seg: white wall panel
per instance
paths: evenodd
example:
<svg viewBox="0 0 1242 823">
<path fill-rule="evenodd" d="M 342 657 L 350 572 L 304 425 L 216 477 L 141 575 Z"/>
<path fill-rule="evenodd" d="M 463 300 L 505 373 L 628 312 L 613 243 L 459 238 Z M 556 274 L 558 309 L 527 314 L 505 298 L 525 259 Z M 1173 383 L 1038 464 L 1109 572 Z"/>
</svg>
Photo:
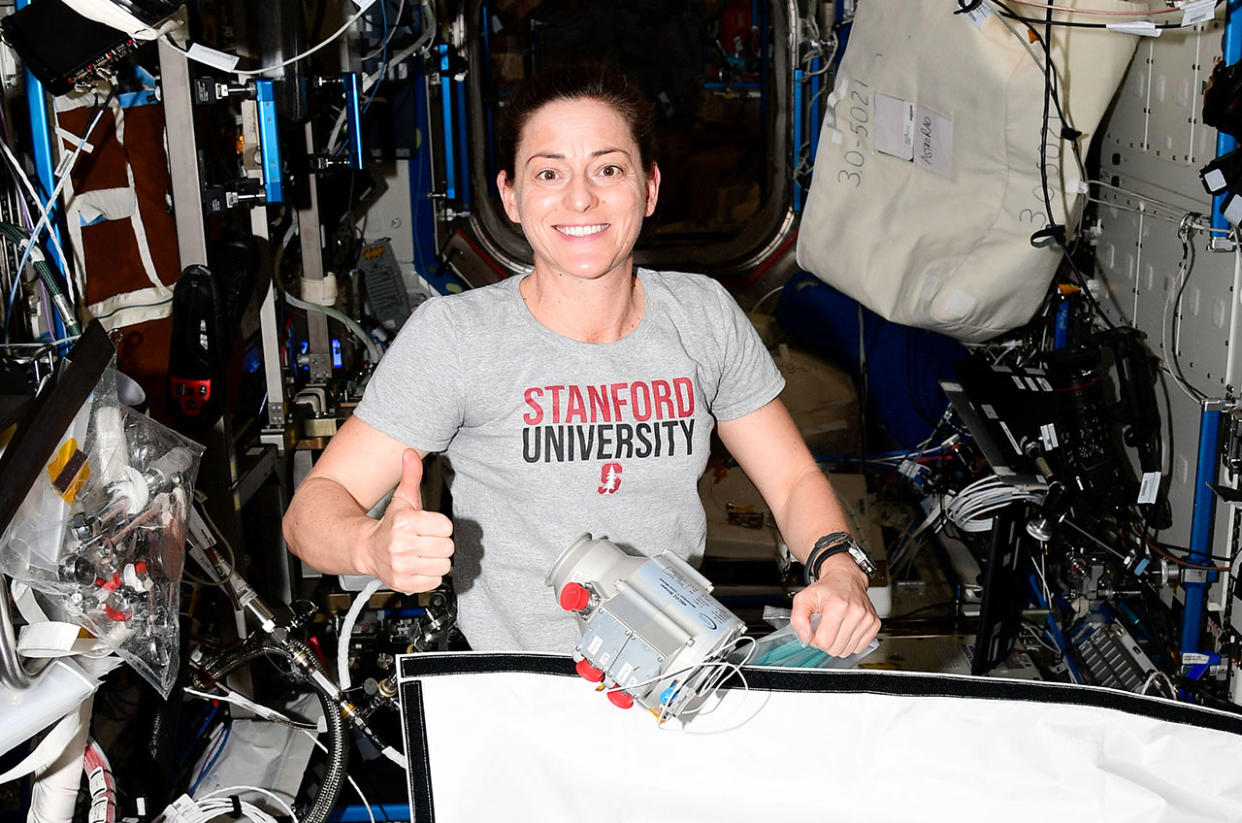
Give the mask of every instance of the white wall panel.
<svg viewBox="0 0 1242 823">
<path fill-rule="evenodd" d="M 1235 254 L 1209 251 L 1206 233 L 1193 234 L 1193 263 L 1182 300 L 1177 340 L 1171 334 L 1170 290 L 1175 288 L 1182 251 L 1177 225 L 1186 211 L 1209 215 L 1211 204 L 1200 183 L 1198 169 L 1215 156 L 1216 131 L 1201 122 L 1202 93 L 1221 48 L 1221 23 L 1170 32 L 1141 43 L 1109 116 L 1102 125 L 1100 182 L 1107 185 L 1092 187 L 1092 195 L 1107 203 L 1099 208 L 1098 260 L 1107 291 L 1106 303 L 1114 318 L 1134 325 L 1147 334 L 1150 350 L 1160 357 L 1163 343 L 1171 351 L 1175 345 L 1183 372 L 1190 383 L 1211 397 L 1220 397 L 1236 388 L 1227 384 L 1227 375 L 1237 371 L 1236 347 L 1228 340 L 1237 306 L 1234 296 Z M 1198 440 L 1199 408 L 1168 379 L 1157 393 L 1168 400 L 1161 412 L 1172 418 L 1172 449 L 1169 458 L 1169 492 L 1175 520 L 1174 529 L 1164 537 L 1184 546 L 1188 541 Z"/>
</svg>

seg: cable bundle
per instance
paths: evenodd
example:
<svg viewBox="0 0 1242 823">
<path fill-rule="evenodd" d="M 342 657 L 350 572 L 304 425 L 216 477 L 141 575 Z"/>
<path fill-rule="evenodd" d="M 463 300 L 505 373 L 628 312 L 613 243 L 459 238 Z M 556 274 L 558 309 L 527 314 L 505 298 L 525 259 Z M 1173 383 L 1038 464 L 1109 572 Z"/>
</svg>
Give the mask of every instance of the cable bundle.
<svg viewBox="0 0 1242 823">
<path fill-rule="evenodd" d="M 994 474 L 971 483 L 955 494 L 945 496 L 942 508 L 944 517 L 964 532 L 979 533 L 993 529 L 991 513 L 1018 502 L 1042 504 L 1045 496 L 1041 493 L 1024 490 L 1009 484 Z"/>
</svg>

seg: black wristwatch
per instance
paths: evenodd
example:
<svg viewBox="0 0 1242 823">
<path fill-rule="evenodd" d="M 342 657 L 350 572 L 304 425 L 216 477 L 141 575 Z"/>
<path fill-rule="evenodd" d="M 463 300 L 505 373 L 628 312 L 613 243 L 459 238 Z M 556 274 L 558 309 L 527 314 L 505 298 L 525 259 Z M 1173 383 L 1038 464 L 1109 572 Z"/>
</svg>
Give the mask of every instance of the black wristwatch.
<svg viewBox="0 0 1242 823">
<path fill-rule="evenodd" d="M 869 579 L 874 578 L 878 568 L 866 551 L 846 532 L 836 532 L 824 536 L 817 540 L 807 558 L 804 568 L 804 581 L 807 586 L 819 580 L 819 572 L 825 560 L 830 556 L 847 552 Z"/>
</svg>

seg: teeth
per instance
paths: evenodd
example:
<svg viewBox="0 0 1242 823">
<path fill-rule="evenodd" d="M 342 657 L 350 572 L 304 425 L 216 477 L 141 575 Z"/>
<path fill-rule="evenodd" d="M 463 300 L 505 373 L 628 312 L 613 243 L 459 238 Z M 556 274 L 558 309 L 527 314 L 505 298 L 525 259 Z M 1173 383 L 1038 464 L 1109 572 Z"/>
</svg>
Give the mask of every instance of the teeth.
<svg viewBox="0 0 1242 823">
<path fill-rule="evenodd" d="M 592 235 L 605 229 L 608 224 L 599 224 L 590 226 L 558 226 L 557 230 L 564 234 L 575 237 L 582 237 Z"/>
</svg>

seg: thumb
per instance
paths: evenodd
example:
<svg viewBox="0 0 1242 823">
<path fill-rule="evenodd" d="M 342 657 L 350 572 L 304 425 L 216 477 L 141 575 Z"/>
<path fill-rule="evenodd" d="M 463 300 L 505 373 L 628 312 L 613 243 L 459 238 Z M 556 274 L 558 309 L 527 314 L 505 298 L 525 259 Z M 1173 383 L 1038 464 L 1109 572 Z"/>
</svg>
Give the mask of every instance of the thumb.
<svg viewBox="0 0 1242 823">
<path fill-rule="evenodd" d="M 813 636 L 815 627 L 812 621 L 818 603 L 813 603 L 811 597 L 804 592 L 794 599 L 791 613 L 790 624 L 800 641 L 803 648 L 807 646 Z"/>
<path fill-rule="evenodd" d="M 402 499 L 415 509 L 421 509 L 421 483 L 423 467 L 419 454 L 414 449 L 406 449 L 402 456 L 402 473 L 401 478 L 394 492 L 394 498 Z"/>
</svg>

